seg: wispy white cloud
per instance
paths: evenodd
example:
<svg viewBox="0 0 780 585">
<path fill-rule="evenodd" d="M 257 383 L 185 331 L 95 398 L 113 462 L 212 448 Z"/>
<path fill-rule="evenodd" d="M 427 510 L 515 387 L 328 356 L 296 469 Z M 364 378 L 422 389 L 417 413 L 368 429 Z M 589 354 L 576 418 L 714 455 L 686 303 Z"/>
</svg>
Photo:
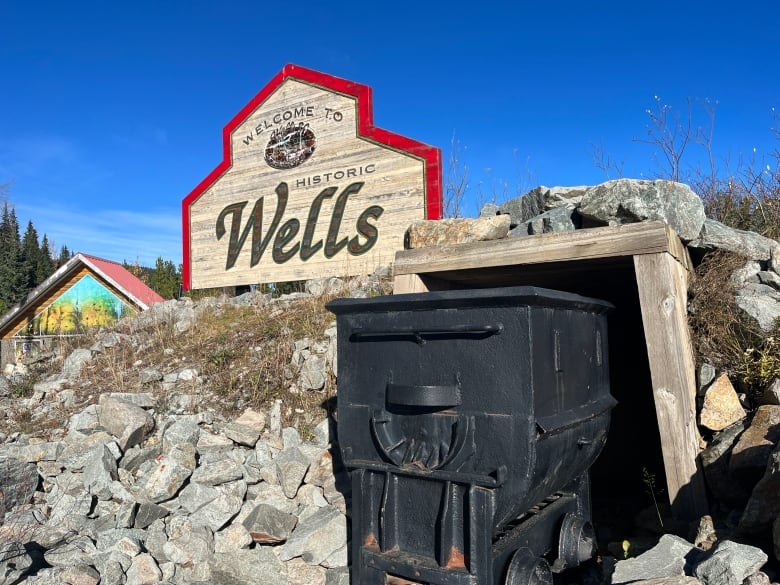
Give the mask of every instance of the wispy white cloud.
<svg viewBox="0 0 780 585">
<path fill-rule="evenodd" d="M 85 190 L 111 178 L 112 173 L 98 166 L 76 141 L 57 135 L 42 135 L 0 138 L 0 176 L 5 180 L 11 180 L 15 182 L 12 198 L 21 191 L 29 191 L 53 194 L 65 191 L 77 192 Z"/>
<path fill-rule="evenodd" d="M 113 177 L 112 170 L 104 168 L 74 141 L 60 136 L 0 138 L 0 182 L 11 180 L 12 184 L 7 195 L 16 210 L 22 231 L 31 219 L 40 237 L 45 233 L 56 253 L 65 244 L 72 252 L 83 252 L 118 261 L 137 261 L 143 265 L 153 266 L 158 257 L 181 263 L 181 216 L 177 201 L 169 207 L 148 202 L 148 195 L 135 197 L 124 194 L 125 187 Z M 143 132 L 146 144 L 164 142 L 168 137 L 163 129 L 147 127 Z"/>
<path fill-rule="evenodd" d="M 71 164 L 81 157 L 78 147 L 71 141 L 59 136 L 42 136 L 38 137 L 24 137 L 11 140 L 5 139 L 0 139 L 0 173 L 11 178 L 22 176 L 32 176 L 36 175 L 53 164 Z"/>
<path fill-rule="evenodd" d="M 23 203 L 16 205 L 17 214 L 23 226 L 31 218 L 41 238 L 44 232 L 57 249 L 66 244 L 72 252 L 82 252 L 117 261 L 137 262 L 146 266 L 153 266 L 158 257 L 180 263 L 182 254 L 181 214 L 179 208 L 160 208 L 142 212 L 106 209 L 102 210 L 79 210 L 56 203 L 41 205 L 28 205 Z"/>
</svg>

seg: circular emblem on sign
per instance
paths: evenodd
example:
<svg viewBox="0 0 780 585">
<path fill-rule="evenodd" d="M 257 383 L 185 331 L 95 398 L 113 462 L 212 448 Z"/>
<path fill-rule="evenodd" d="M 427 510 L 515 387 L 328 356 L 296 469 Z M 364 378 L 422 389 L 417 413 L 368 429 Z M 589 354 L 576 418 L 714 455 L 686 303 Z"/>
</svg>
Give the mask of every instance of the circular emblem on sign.
<svg viewBox="0 0 780 585">
<path fill-rule="evenodd" d="M 290 122 L 289 124 L 274 131 L 265 149 L 264 159 L 270 167 L 277 169 L 288 169 L 296 167 L 310 158 L 316 147 L 316 137 L 308 124 Z"/>
</svg>

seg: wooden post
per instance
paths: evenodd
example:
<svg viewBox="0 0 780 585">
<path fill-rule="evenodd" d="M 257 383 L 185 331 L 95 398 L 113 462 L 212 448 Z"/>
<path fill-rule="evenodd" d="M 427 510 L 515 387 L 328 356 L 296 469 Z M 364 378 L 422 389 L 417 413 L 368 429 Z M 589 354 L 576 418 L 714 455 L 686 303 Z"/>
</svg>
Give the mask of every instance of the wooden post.
<svg viewBox="0 0 780 585">
<path fill-rule="evenodd" d="M 700 450 L 695 407 L 696 387 L 693 354 L 687 319 L 687 270 L 669 253 L 634 255 L 634 261 L 653 390 L 670 502 L 676 517 L 694 519 L 708 512 L 703 476 L 697 465 L 697 458 Z"/>
</svg>

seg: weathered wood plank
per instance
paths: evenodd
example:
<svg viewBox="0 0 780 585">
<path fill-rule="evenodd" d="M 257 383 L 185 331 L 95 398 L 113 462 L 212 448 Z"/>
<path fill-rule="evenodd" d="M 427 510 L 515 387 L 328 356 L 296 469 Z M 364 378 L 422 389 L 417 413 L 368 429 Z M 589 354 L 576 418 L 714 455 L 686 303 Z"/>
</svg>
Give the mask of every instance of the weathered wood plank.
<svg viewBox="0 0 780 585">
<path fill-rule="evenodd" d="M 697 518 L 708 512 L 703 476 L 697 465 L 699 450 L 699 436 L 696 424 L 695 399 L 696 392 L 694 360 L 687 318 L 687 271 L 670 253 L 634 255 L 634 261 L 653 390 L 670 501 L 676 516 L 686 518 Z"/>
<path fill-rule="evenodd" d="M 231 131 L 228 167 L 190 203 L 184 214 L 189 231 L 185 254 L 190 267 L 190 289 L 372 273 L 377 267 L 391 263 L 396 251 L 403 248 L 404 234 L 410 223 L 427 217 L 428 186 L 426 157 L 367 138 L 359 133 L 361 114 L 357 98 L 289 77 Z"/>
<path fill-rule="evenodd" d="M 668 251 L 688 268 L 689 264 L 687 252 L 677 236 L 669 226 L 661 222 L 638 223 L 532 236 L 463 244 L 445 245 L 397 252 L 395 258 L 394 273 L 398 275 L 409 274 L 432 274 L 438 272 L 477 268 L 516 266 L 530 264 L 652 254 Z"/>
<path fill-rule="evenodd" d="M 406 274 L 404 275 L 399 275 L 394 277 L 393 293 L 396 294 L 414 293 L 421 292 L 428 292 L 428 288 L 419 276 L 415 274 Z"/>
</svg>

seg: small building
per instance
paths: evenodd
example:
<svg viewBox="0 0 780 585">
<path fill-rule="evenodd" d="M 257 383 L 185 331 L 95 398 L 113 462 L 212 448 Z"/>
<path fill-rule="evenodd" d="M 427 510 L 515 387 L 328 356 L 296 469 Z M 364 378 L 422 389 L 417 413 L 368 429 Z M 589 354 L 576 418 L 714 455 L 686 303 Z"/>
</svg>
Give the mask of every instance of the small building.
<svg viewBox="0 0 780 585">
<path fill-rule="evenodd" d="M 80 253 L 70 259 L 40 285 L 28 293 L 24 299 L 0 318 L 0 370 L 7 365 L 33 358 L 40 353 L 50 351 L 58 341 L 64 338 L 81 335 L 94 328 L 112 325 L 121 318 L 133 315 L 164 299 L 119 263 Z"/>
</svg>

